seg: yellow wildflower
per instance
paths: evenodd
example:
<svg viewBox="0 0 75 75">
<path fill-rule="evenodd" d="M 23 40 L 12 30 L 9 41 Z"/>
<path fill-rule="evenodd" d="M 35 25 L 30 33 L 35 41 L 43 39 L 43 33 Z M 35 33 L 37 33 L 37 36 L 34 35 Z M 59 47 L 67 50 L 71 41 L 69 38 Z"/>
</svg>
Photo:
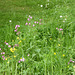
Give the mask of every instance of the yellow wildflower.
<svg viewBox="0 0 75 75">
<path fill-rule="evenodd" d="M 10 48 L 10 51 L 13 52 L 17 49 L 14 48 Z"/>
<path fill-rule="evenodd" d="M 7 60 L 7 59 L 8 58 L 4 59 Z"/>
<path fill-rule="evenodd" d="M 22 59 L 21 57 L 20 59 Z"/>
<path fill-rule="evenodd" d="M 19 44 L 22 42 L 20 39 Z"/>
<path fill-rule="evenodd" d="M 63 53 L 63 58 L 65 56 Z"/>
<path fill-rule="evenodd" d="M 69 69 L 69 66 L 68 67 Z"/>
<path fill-rule="evenodd" d="M 14 59 L 16 57 L 14 54 Z"/>
<path fill-rule="evenodd" d="M 52 40 L 52 38 L 49 39 Z"/>
<path fill-rule="evenodd" d="M 12 59 L 11 57 L 10 59 Z"/>
<path fill-rule="evenodd" d="M 26 38 L 22 39 L 25 40 L 25 39 Z"/>
<path fill-rule="evenodd" d="M 10 61 L 6 62 L 9 63 L 9 62 Z"/>
<path fill-rule="evenodd" d="M 11 41 L 14 42 L 14 40 Z"/>
<path fill-rule="evenodd" d="M 56 55 L 56 53 L 53 54 Z"/>
<path fill-rule="evenodd" d="M 57 45 L 60 46 L 60 44 Z"/>
<path fill-rule="evenodd" d="M 19 37 L 16 38 L 19 39 Z"/>
</svg>

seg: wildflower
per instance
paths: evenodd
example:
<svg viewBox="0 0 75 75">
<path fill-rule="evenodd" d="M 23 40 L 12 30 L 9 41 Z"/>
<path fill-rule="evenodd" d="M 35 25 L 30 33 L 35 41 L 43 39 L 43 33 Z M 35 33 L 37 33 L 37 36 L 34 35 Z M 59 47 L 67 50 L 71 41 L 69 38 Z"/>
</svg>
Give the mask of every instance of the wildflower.
<svg viewBox="0 0 75 75">
<path fill-rule="evenodd" d="M 8 43 L 5 44 L 8 45 Z"/>
<path fill-rule="evenodd" d="M 5 60 L 5 58 L 2 59 Z"/>
<path fill-rule="evenodd" d="M 2 58 L 5 58 L 3 55 Z"/>
<path fill-rule="evenodd" d="M 20 27 L 20 25 L 17 25 L 17 27 Z"/>
<path fill-rule="evenodd" d="M 5 52 L 2 53 L 5 54 Z"/>
<path fill-rule="evenodd" d="M 26 38 L 22 39 L 25 40 L 25 39 Z"/>
<path fill-rule="evenodd" d="M 19 37 L 16 38 L 19 39 Z"/>
<path fill-rule="evenodd" d="M 29 22 L 29 17 L 28 20 Z"/>
<path fill-rule="evenodd" d="M 10 61 L 6 62 L 9 63 L 9 62 Z"/>
<path fill-rule="evenodd" d="M 36 22 L 37 21 L 33 22 L 36 23 Z"/>
<path fill-rule="evenodd" d="M 8 58 L 4 59 L 7 60 L 7 59 Z"/>
<path fill-rule="evenodd" d="M 62 31 L 64 29 L 61 28 L 58 30 Z"/>
<path fill-rule="evenodd" d="M 28 23 L 24 24 L 27 25 L 28 25 Z"/>
<path fill-rule="evenodd" d="M 14 59 L 16 57 L 14 54 Z"/>
<path fill-rule="evenodd" d="M 3 54 L 1 51 L 1 56 Z"/>
<path fill-rule="evenodd" d="M 22 58 L 21 57 L 20 61 L 24 61 L 26 59 Z"/>
<path fill-rule="evenodd" d="M 21 62 L 19 61 L 18 61 L 19 63 Z"/>
<path fill-rule="evenodd" d="M 65 22 L 64 20 L 63 22 Z"/>
<path fill-rule="evenodd" d="M 30 22 L 29 25 L 31 24 Z"/>
<path fill-rule="evenodd" d="M 60 46 L 60 44 L 57 45 Z"/>
<path fill-rule="evenodd" d="M 68 67 L 69 69 L 69 66 Z"/>
<path fill-rule="evenodd" d="M 22 32 L 18 32 L 16 34 L 18 35 Z"/>
<path fill-rule="evenodd" d="M 11 45 L 8 45 L 8 47 L 11 47 Z"/>
<path fill-rule="evenodd" d="M 38 22 L 37 23 L 38 25 Z"/>
<path fill-rule="evenodd" d="M 69 62 L 68 63 L 69 65 Z"/>
<path fill-rule="evenodd" d="M 41 23 L 38 24 L 41 25 Z"/>
<path fill-rule="evenodd" d="M 35 26 L 33 23 L 33 28 Z"/>
<path fill-rule="evenodd" d="M 11 41 L 14 42 L 14 40 Z"/>
<path fill-rule="evenodd" d="M 20 45 L 17 44 L 16 43 L 13 47 L 13 48 Z"/>
<path fill-rule="evenodd" d="M 10 51 L 13 52 L 17 49 L 14 48 L 10 48 Z"/>
<path fill-rule="evenodd" d="M 66 17 L 65 20 L 67 20 Z"/>
<path fill-rule="evenodd" d="M 61 14 L 60 19 L 62 16 Z"/>
<path fill-rule="evenodd" d="M 43 7 L 43 5 L 40 5 L 40 7 Z"/>
<path fill-rule="evenodd" d="M 33 18 L 31 17 L 30 17 L 31 19 Z"/>
<path fill-rule="evenodd" d="M 65 56 L 63 53 L 63 58 Z"/>
<path fill-rule="evenodd" d="M 49 39 L 52 40 L 52 38 Z"/>
<path fill-rule="evenodd" d="M 74 61 L 71 62 L 74 63 Z"/>
<path fill-rule="evenodd" d="M 58 29 L 57 27 L 56 29 Z"/>
<path fill-rule="evenodd" d="M 26 55 L 29 56 L 29 55 L 30 54 Z"/>
<path fill-rule="evenodd" d="M 17 30 L 13 30 L 16 32 L 17 32 Z"/>
<path fill-rule="evenodd" d="M 12 22 L 10 19 L 9 22 Z"/>
<path fill-rule="evenodd" d="M 1 51 L 1 47 L 0 49 Z"/>
<path fill-rule="evenodd" d="M 22 59 L 23 63 L 25 59 L 23 57 Z"/>
<path fill-rule="evenodd" d="M 56 53 L 53 54 L 56 55 Z"/>
<path fill-rule="evenodd" d="M 20 39 L 19 44 L 22 42 Z"/>
</svg>

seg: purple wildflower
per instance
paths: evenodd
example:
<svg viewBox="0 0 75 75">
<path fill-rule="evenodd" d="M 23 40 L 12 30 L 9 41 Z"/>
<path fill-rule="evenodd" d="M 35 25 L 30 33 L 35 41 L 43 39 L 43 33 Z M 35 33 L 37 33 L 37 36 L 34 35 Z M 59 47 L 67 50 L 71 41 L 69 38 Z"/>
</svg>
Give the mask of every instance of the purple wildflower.
<svg viewBox="0 0 75 75">
<path fill-rule="evenodd" d="M 29 17 L 28 20 L 29 22 Z"/>
<path fill-rule="evenodd" d="M 37 21 L 33 22 L 36 23 L 36 22 Z"/>
<path fill-rule="evenodd" d="M 33 23 L 33 28 L 35 26 Z"/>
<path fill-rule="evenodd" d="M 58 30 L 62 31 L 64 29 L 61 28 Z"/>
<path fill-rule="evenodd" d="M 0 49 L 1 51 L 1 47 Z"/>
<path fill-rule="evenodd" d="M 11 47 L 11 45 L 8 45 L 8 47 Z"/>
<path fill-rule="evenodd" d="M 8 45 L 8 43 L 5 44 Z"/>
<path fill-rule="evenodd" d="M 5 58 L 3 55 L 2 58 Z"/>
<path fill-rule="evenodd" d="M 5 54 L 5 52 L 2 53 Z"/>
<path fill-rule="evenodd" d="M 24 24 L 27 25 L 28 25 L 28 23 Z"/>
</svg>

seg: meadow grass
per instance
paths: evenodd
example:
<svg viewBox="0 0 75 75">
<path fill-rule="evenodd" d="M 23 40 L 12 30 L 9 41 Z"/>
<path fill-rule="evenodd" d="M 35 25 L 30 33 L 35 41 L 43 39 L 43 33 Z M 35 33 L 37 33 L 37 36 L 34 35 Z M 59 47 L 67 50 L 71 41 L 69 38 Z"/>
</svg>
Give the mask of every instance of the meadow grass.
<svg viewBox="0 0 75 75">
<path fill-rule="evenodd" d="M 74 16 L 75 4 L 74 6 L 75 1 L 73 0 L 49 0 L 49 2 L 45 0 L 17 0 L 3 0 L 5 1 L 0 0 L 0 39 L 0 75 L 74 75 L 75 73 L 75 35 L 75 28 L 74 21 L 75 21 Z"/>
</svg>

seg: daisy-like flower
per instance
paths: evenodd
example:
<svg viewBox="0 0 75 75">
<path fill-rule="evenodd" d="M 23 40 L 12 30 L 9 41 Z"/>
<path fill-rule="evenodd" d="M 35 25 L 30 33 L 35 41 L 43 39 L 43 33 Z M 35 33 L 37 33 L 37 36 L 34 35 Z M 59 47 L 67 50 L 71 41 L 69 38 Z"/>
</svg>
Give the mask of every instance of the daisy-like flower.
<svg viewBox="0 0 75 75">
<path fill-rule="evenodd" d="M 10 19 L 9 22 L 12 22 Z"/>
<path fill-rule="evenodd" d="M 43 7 L 43 5 L 40 5 L 40 7 Z"/>
</svg>

